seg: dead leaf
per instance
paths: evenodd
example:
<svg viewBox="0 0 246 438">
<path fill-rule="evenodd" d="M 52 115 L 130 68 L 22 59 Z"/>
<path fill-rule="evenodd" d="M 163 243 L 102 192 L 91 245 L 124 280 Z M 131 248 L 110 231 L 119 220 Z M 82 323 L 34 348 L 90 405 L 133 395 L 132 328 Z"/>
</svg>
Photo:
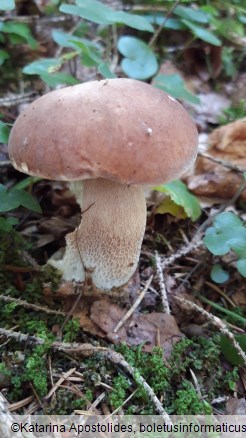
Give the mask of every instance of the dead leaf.
<svg viewBox="0 0 246 438">
<path fill-rule="evenodd" d="M 188 177 L 187 182 L 188 188 L 196 195 L 201 197 L 218 198 L 222 200 L 232 198 L 235 193 L 238 189 L 241 183 L 241 175 L 238 173 L 227 168 L 204 157 L 198 157 L 196 163 L 194 174 Z M 210 146 L 207 152 L 213 157 L 231 164 L 246 169 L 246 117 L 216 129 L 209 135 L 208 142 Z M 241 195 L 240 200 L 246 201 L 246 192 L 244 191 Z"/>
<path fill-rule="evenodd" d="M 231 398 L 227 401 L 226 406 L 226 415 L 246 415 L 246 400 L 243 398 L 239 399 L 235 398 Z"/>
<path fill-rule="evenodd" d="M 122 309 L 118 306 L 106 300 L 95 301 L 91 308 L 90 318 L 106 333 L 109 340 L 117 344 L 124 342 L 130 346 L 138 345 L 144 343 L 143 349 L 150 353 L 157 344 L 158 346 L 157 339 L 159 340 L 159 344 L 164 350 L 165 358 L 170 355 L 173 346 L 183 336 L 179 329 L 173 316 L 155 312 L 147 314 L 134 313 L 115 334 L 113 330 L 126 313 L 126 310 Z"/>
<path fill-rule="evenodd" d="M 240 290 L 233 293 L 232 297 L 235 304 L 239 307 L 245 307 L 246 309 L 246 299 L 245 286 L 242 287 L 244 288 Z"/>
</svg>

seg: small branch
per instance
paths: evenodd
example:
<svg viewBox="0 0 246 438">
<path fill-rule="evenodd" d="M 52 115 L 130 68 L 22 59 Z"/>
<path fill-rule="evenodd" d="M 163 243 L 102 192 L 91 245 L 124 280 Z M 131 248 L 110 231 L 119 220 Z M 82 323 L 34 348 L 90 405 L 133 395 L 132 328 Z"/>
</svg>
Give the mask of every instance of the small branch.
<svg viewBox="0 0 246 438">
<path fill-rule="evenodd" d="M 66 313 L 61 311 L 57 310 L 50 309 L 46 307 L 33 304 L 26 301 L 8 296 L 1 294 L 0 296 L 0 300 L 10 303 L 14 303 L 25 308 L 44 312 L 48 314 L 52 314 L 66 316 Z"/>
<path fill-rule="evenodd" d="M 163 310 L 164 313 L 170 315 L 170 309 L 168 300 L 167 293 L 164 280 L 162 267 L 161 264 L 161 260 L 159 255 L 157 251 L 155 253 L 156 268 L 159 282 L 159 284 L 161 295 Z"/>
<path fill-rule="evenodd" d="M 150 41 L 149 44 L 150 49 L 152 46 L 153 48 L 153 46 L 161 33 L 168 19 L 169 19 L 173 12 L 180 2 L 180 0 L 177 0 L 168 12 L 163 22 L 157 29 Z"/>
<path fill-rule="evenodd" d="M 198 155 L 208 159 L 224 167 L 234 171 L 241 172 L 245 172 L 246 170 L 246 168 L 241 167 L 231 163 L 230 161 L 224 160 L 214 157 L 208 153 L 199 151 L 198 154 Z"/>
<path fill-rule="evenodd" d="M 189 244 L 185 246 L 180 248 L 176 253 L 165 259 L 164 259 L 162 263 L 161 262 L 162 269 L 170 265 L 176 260 L 184 256 L 190 252 L 194 250 L 203 245 L 203 243 L 200 239 L 200 241 L 194 241 L 192 240 Z"/>
<path fill-rule="evenodd" d="M 167 424 L 172 424 L 170 419 L 164 408 L 152 389 L 145 380 L 138 372 L 139 371 L 127 363 L 124 357 L 120 354 L 108 348 L 104 347 L 97 347 L 93 345 L 89 344 L 75 344 L 59 342 L 53 342 L 50 347 L 54 350 L 65 352 L 70 354 L 73 353 L 85 355 L 85 356 L 94 354 L 99 352 L 103 355 L 114 364 L 123 368 L 129 373 L 134 380 L 137 385 L 142 385 L 149 396 L 155 407 L 157 412 L 165 420 Z M 36 345 L 43 345 L 45 341 L 42 339 L 35 336 L 23 334 L 23 333 L 0 328 L 0 336 L 4 336 L 15 340 L 19 342 L 32 343 Z"/>
<path fill-rule="evenodd" d="M 113 333 L 116 333 L 130 317 L 141 302 L 145 295 L 152 281 L 153 277 L 153 275 L 151 275 L 151 276 L 146 283 L 143 290 L 140 294 L 139 296 L 132 306 L 124 316 L 119 322 L 116 326 L 113 331 Z"/>
<path fill-rule="evenodd" d="M 4 107 L 9 108 L 19 104 L 32 102 L 37 96 L 34 95 L 34 93 L 25 93 L 27 94 L 13 95 L 9 97 L 0 98 L 0 107 Z"/>
<path fill-rule="evenodd" d="M 66 379 L 70 376 L 75 372 L 76 368 L 73 368 L 71 369 L 65 373 L 63 373 L 59 380 L 56 383 L 51 389 L 48 394 L 44 397 L 45 399 L 46 400 L 47 400 L 53 395 Z"/>
<path fill-rule="evenodd" d="M 196 304 L 190 301 L 177 296 L 174 296 L 175 299 L 184 304 L 189 305 L 189 307 L 197 311 L 207 318 L 215 327 L 231 341 L 238 354 L 243 360 L 246 366 L 246 355 L 239 344 L 236 340 L 233 334 L 229 331 L 227 327 L 219 318 L 212 314 L 208 312 L 204 309 Z"/>
</svg>

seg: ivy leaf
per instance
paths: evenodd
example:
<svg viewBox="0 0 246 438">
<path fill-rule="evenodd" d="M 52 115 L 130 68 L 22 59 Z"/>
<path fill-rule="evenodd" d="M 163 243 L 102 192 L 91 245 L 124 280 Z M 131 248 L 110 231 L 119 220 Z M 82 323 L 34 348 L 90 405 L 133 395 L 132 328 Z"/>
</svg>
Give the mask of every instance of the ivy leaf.
<svg viewBox="0 0 246 438">
<path fill-rule="evenodd" d="M 236 264 L 238 272 L 244 277 L 246 277 L 246 253 L 244 258 L 240 258 L 237 262 Z"/>
<path fill-rule="evenodd" d="M 243 358 L 239 355 L 237 351 L 231 342 L 225 335 L 221 335 L 220 340 L 221 349 L 225 357 L 231 364 L 236 365 L 244 365 L 244 361 Z M 235 339 L 239 344 L 242 350 L 246 353 L 246 334 L 237 334 L 239 335 L 234 335 Z"/>
<path fill-rule="evenodd" d="M 199 98 L 197 97 L 193 94 L 187 89 L 186 88 L 184 82 L 182 78 L 179 74 L 163 75 L 165 74 L 158 74 L 154 79 L 153 83 L 156 87 L 161 89 L 163 90 L 175 98 L 187 101 L 195 104 L 199 104 L 200 102 Z"/>
<path fill-rule="evenodd" d="M 224 270 L 220 264 L 215 264 L 212 269 L 210 275 L 212 280 L 216 283 L 221 284 L 225 282 L 229 279 L 229 275 L 227 271 Z"/>
<path fill-rule="evenodd" d="M 10 133 L 10 129 L 5 123 L 0 120 L 0 143 L 2 143 L 7 144 L 8 142 L 9 137 Z"/>
<path fill-rule="evenodd" d="M 15 7 L 15 1 L 13 0 L 1 0 L 0 5 L 0 10 L 8 11 L 14 9 Z"/>
<path fill-rule="evenodd" d="M 122 69 L 127 76 L 134 79 L 144 80 L 150 78 L 156 73 L 158 69 L 158 65 L 155 54 L 152 50 L 146 43 L 139 39 L 131 36 L 123 36 L 118 40 L 118 47 L 119 52 L 126 57 L 122 60 L 121 65 Z"/>
<path fill-rule="evenodd" d="M 235 250 L 241 248 L 241 243 L 246 244 L 246 229 L 243 224 L 239 217 L 233 213 L 229 212 L 224 212 L 217 215 L 214 220 L 213 225 L 207 229 L 203 241 L 209 250 L 211 252 L 215 255 L 224 255 L 228 253 L 231 249 Z"/>
<path fill-rule="evenodd" d="M 185 184 L 178 180 L 176 180 L 169 183 L 163 185 L 157 186 L 153 189 L 168 194 L 172 200 L 178 205 L 182 206 L 184 210 L 188 217 L 189 217 L 194 221 L 200 216 L 201 212 L 201 208 L 199 203 L 196 197 L 189 192 Z"/>
<path fill-rule="evenodd" d="M 152 25 L 148 21 L 145 17 L 138 15 L 127 13 L 123 11 L 117 11 L 107 6 L 96 0 L 77 0 L 75 5 L 62 4 L 60 7 L 60 11 L 66 13 L 79 16 L 80 17 L 93 22 L 99 24 L 109 25 L 115 23 L 121 23 L 138 30 L 145 31 L 153 32 L 154 30 Z"/>
<path fill-rule="evenodd" d="M 212 227 L 207 228 L 203 241 L 207 248 L 215 255 L 223 255 L 227 254 L 232 249 L 237 255 L 239 259 L 237 263 L 237 268 L 240 273 L 243 277 L 246 277 L 246 228 L 243 223 L 238 216 L 233 213 L 229 212 L 223 212 L 216 216 Z"/>
</svg>

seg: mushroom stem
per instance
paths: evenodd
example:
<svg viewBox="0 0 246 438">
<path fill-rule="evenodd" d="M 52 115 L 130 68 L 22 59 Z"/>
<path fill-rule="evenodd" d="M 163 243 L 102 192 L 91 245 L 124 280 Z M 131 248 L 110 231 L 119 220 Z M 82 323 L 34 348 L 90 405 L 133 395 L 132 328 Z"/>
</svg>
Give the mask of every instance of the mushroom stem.
<svg viewBox="0 0 246 438">
<path fill-rule="evenodd" d="M 67 247 L 62 264 L 63 278 L 68 281 L 85 281 L 85 276 L 90 278 L 95 287 L 106 290 L 123 285 L 130 279 L 137 267 L 146 224 L 146 204 L 142 186 L 130 186 L 109 180 L 99 178 L 71 183 L 71 189 L 75 194 L 81 208 L 82 219 L 78 228 L 66 236 Z"/>
</svg>

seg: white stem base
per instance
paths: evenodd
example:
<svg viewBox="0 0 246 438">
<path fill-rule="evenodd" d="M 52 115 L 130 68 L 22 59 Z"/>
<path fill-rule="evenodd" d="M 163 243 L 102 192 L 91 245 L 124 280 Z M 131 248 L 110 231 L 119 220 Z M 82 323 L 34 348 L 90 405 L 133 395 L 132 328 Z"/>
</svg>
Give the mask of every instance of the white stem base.
<svg viewBox="0 0 246 438">
<path fill-rule="evenodd" d="M 86 276 L 90 278 L 94 286 L 101 289 L 108 290 L 114 287 L 118 287 L 126 283 L 133 274 L 137 266 L 146 223 L 146 203 L 142 187 L 129 186 L 99 178 L 76 183 L 76 195 L 81 205 L 82 217 L 81 223 L 75 231 L 66 236 L 67 247 L 64 258 L 59 267 L 63 272 L 63 278 L 68 281 L 84 281 Z M 77 192 L 80 185 L 80 193 Z"/>
</svg>

